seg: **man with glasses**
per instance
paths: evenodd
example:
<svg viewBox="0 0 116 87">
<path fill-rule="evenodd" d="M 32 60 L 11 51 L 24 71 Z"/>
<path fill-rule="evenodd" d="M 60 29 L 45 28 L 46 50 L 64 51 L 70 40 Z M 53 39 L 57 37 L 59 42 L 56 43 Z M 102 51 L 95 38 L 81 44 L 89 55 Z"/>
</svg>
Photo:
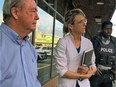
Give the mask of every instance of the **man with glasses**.
<svg viewBox="0 0 116 87">
<path fill-rule="evenodd" d="M 91 78 L 90 79 L 91 83 L 91 87 L 112 87 L 112 82 L 115 78 L 116 72 L 116 38 L 112 36 L 111 37 L 112 30 L 112 26 L 113 26 L 112 22 L 108 21 L 104 21 L 102 24 L 102 32 L 101 32 L 97 35 L 95 36 L 93 40 L 93 44 L 95 52 L 96 58 L 97 71 L 95 75 Z"/>
<path fill-rule="evenodd" d="M 57 85 L 57 87 L 90 87 L 90 84 L 88 78 L 90 78 L 96 70 L 95 63 L 95 57 L 94 52 L 92 55 L 91 66 L 83 65 L 81 65 L 81 61 L 83 54 L 83 52 L 87 49 L 93 49 L 93 47 L 91 41 L 84 37 L 83 38 L 83 33 L 84 35 L 87 24 L 87 20 L 85 15 L 81 9 L 75 9 L 68 11 L 65 16 L 64 32 L 66 35 L 58 41 L 57 45 L 54 52 L 56 60 L 56 65 L 57 71 L 59 75 Z"/>
</svg>

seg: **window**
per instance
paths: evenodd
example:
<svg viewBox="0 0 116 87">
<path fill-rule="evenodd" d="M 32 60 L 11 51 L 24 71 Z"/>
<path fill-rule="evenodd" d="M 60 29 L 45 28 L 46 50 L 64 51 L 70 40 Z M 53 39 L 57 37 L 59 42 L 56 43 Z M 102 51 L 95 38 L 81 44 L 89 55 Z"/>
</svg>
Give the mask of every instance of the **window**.
<svg viewBox="0 0 116 87">
<path fill-rule="evenodd" d="M 57 75 L 55 67 L 54 49 L 56 45 L 57 41 L 58 43 L 59 38 L 63 37 L 63 24 L 56 19 L 55 20 L 54 22 L 54 17 L 49 14 L 43 10 L 39 7 L 38 8 L 38 14 L 40 18 L 37 22 L 37 25 L 35 33 L 35 47 L 38 54 L 38 73 L 39 77 L 38 77 L 40 81 L 43 84 L 44 83 L 53 77 Z M 50 12 L 54 13 L 55 12 L 49 9 L 49 13 Z M 54 36 L 53 34 L 54 31 Z M 53 25 L 54 24 L 56 25 Z"/>
</svg>

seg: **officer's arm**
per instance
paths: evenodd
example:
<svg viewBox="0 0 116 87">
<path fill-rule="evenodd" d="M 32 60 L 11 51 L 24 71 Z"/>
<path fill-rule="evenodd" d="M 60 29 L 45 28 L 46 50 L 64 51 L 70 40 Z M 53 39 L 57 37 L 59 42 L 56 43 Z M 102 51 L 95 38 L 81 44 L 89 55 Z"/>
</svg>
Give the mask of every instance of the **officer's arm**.
<svg viewBox="0 0 116 87">
<path fill-rule="evenodd" d="M 116 70 L 111 70 L 113 74 L 116 74 Z"/>
</svg>

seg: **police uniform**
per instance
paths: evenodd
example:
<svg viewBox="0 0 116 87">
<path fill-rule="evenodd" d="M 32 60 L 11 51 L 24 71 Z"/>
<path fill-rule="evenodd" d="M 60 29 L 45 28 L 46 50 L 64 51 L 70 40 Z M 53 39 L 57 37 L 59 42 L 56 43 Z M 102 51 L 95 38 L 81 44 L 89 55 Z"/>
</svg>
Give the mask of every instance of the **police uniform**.
<svg viewBox="0 0 116 87">
<path fill-rule="evenodd" d="M 102 73 L 101 76 L 95 75 L 91 78 L 90 77 L 91 87 L 102 87 L 104 86 L 99 86 L 101 85 L 102 82 L 104 84 L 102 85 L 107 85 L 103 87 L 113 87 L 112 86 L 112 82 L 115 78 L 115 76 L 111 71 L 111 70 L 115 70 L 116 68 L 116 64 L 115 66 L 116 62 L 116 38 L 115 38 L 112 36 L 108 37 L 110 38 L 106 40 L 102 35 L 102 33 L 101 33 L 95 37 L 93 43 L 95 53 L 96 57 L 96 64 L 98 68 L 99 68 Z"/>
</svg>

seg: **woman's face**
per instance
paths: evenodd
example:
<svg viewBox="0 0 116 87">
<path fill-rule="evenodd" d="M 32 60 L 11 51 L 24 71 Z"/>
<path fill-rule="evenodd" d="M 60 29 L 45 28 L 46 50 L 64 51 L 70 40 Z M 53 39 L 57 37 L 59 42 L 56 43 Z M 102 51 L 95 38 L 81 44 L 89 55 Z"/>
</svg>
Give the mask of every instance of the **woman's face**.
<svg viewBox="0 0 116 87">
<path fill-rule="evenodd" d="M 71 24 L 71 28 L 70 26 L 71 32 L 76 34 L 81 35 L 85 33 L 86 26 L 87 24 L 87 20 L 84 16 L 79 14 L 80 15 L 76 15 L 75 18 L 74 24 Z"/>
</svg>

